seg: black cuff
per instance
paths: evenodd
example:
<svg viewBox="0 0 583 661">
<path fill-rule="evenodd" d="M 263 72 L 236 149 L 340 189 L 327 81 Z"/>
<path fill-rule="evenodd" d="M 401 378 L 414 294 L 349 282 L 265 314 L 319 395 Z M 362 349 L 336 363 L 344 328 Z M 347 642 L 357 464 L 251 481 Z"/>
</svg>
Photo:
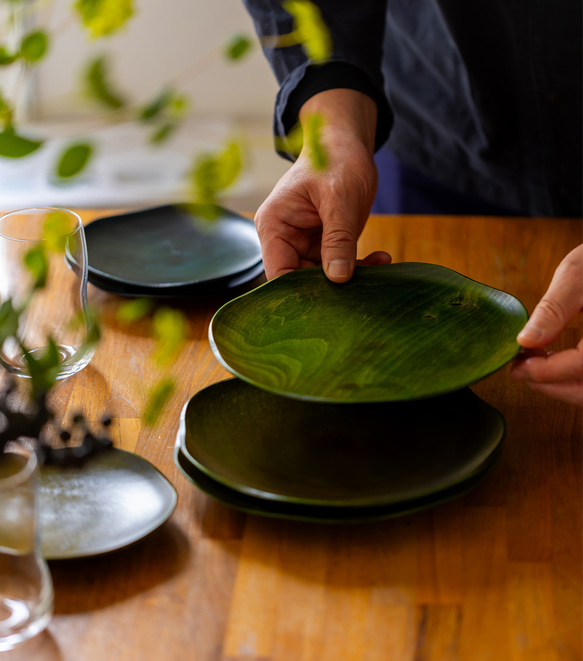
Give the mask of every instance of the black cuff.
<svg viewBox="0 0 583 661">
<path fill-rule="evenodd" d="M 329 62 L 324 64 L 309 66 L 299 84 L 291 93 L 288 99 L 282 119 L 287 134 L 297 123 L 300 109 L 306 101 L 317 93 L 331 89 L 351 89 L 366 94 L 376 102 L 378 113 L 375 143 L 375 152 L 387 141 L 393 124 L 394 116 L 386 97 L 384 93 L 376 88 L 359 68 L 346 62 Z"/>
</svg>

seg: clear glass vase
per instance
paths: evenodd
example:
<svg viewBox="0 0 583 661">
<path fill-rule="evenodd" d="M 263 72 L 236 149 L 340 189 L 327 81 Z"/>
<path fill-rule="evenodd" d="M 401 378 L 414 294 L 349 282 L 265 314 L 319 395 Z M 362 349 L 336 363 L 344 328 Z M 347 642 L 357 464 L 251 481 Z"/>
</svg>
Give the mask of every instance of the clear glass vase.
<svg viewBox="0 0 583 661">
<path fill-rule="evenodd" d="M 0 454 L 0 652 L 11 649 L 36 635 L 45 629 L 51 619 L 53 610 L 53 590 L 51 577 L 46 562 L 42 556 L 39 535 L 38 512 L 38 465 L 35 451 L 17 447 L 14 451 Z"/>
</svg>

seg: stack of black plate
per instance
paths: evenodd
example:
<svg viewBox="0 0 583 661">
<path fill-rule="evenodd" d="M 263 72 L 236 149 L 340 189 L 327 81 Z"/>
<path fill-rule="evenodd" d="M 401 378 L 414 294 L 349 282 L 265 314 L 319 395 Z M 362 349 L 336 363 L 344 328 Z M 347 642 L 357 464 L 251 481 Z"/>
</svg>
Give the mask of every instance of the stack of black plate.
<svg viewBox="0 0 583 661">
<path fill-rule="evenodd" d="M 98 288 L 121 296 L 136 297 L 175 297 L 225 293 L 236 294 L 263 282 L 263 268 L 260 243 L 252 221 L 234 212 L 220 207 L 216 207 L 216 218 L 210 220 L 193 205 L 168 205 L 98 219 L 85 226 L 88 257 L 88 281 Z"/>
<path fill-rule="evenodd" d="M 468 389 L 428 400 L 400 403 L 339 405 L 308 402 L 282 397 L 254 387 L 238 379 L 230 379 L 213 385 L 197 393 L 184 407 L 175 448 L 176 463 L 184 475 L 207 494 L 236 509 L 259 515 L 315 522 L 348 523 L 385 519 L 429 507 L 461 495 L 476 485 L 489 471 L 499 456 L 505 432 L 504 417 Z"/>
</svg>

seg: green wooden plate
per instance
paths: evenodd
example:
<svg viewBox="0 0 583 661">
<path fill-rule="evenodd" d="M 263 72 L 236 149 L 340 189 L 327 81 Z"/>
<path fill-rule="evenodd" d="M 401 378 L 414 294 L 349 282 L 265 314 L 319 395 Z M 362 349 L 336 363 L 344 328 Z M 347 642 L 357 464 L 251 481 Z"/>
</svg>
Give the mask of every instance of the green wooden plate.
<svg viewBox="0 0 583 661">
<path fill-rule="evenodd" d="M 374 402 L 406 400 L 434 396 L 459 389 L 479 380 L 500 368 L 518 353 L 517 334 L 527 321 L 527 311 L 521 302 L 509 294 L 469 279 L 445 267 L 421 263 L 401 263 L 392 265 L 358 267 L 351 281 L 340 285 L 330 282 L 319 267 L 298 270 L 281 276 L 231 301 L 218 310 L 210 323 L 209 338 L 217 359 L 235 375 L 261 388 L 293 398 L 332 402 Z"/>
<path fill-rule="evenodd" d="M 186 460 L 199 472 L 230 490 L 265 501 L 335 509 L 395 506 L 398 510 L 401 504 L 442 498 L 441 493 L 471 480 L 485 469 L 496 455 L 505 433 L 504 417 L 467 388 L 444 396 L 408 402 L 360 404 L 332 404 L 302 401 L 279 396 L 254 387 L 238 379 L 230 379 L 210 386 L 194 395 L 184 408 L 176 441 Z"/>
</svg>

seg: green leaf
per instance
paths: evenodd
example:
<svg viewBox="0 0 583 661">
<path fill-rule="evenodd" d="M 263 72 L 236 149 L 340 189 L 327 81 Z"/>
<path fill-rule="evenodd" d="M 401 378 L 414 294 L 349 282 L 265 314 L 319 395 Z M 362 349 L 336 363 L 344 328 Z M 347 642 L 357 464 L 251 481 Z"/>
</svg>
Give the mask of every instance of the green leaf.
<svg viewBox="0 0 583 661">
<path fill-rule="evenodd" d="M 5 47 L 0 46 L 0 66 L 7 66 L 11 64 L 18 59 L 19 55 L 18 53 L 13 54 L 9 53 Z"/>
<path fill-rule="evenodd" d="M 275 141 L 275 146 L 278 151 L 283 152 L 289 152 L 296 158 L 298 157 L 303 147 L 304 136 L 302 127 L 298 122 L 285 137 L 281 138 L 276 136 Z"/>
<path fill-rule="evenodd" d="M 143 298 L 132 300 L 121 305 L 116 312 L 116 317 L 118 321 L 123 324 L 129 324 L 145 317 L 152 310 L 152 303 L 150 299 Z"/>
<path fill-rule="evenodd" d="M 49 44 L 49 38 L 46 32 L 42 31 L 34 31 L 25 36 L 22 41 L 20 47 L 20 54 L 24 60 L 31 64 L 35 64 L 41 61 L 47 53 Z"/>
<path fill-rule="evenodd" d="M 172 90 L 164 89 L 155 99 L 141 109 L 138 114 L 138 118 L 140 121 L 147 122 L 157 118 L 167 109 L 173 98 L 174 94 Z"/>
<path fill-rule="evenodd" d="M 218 185 L 220 190 L 230 187 L 236 180 L 242 169 L 242 159 L 240 147 L 238 143 L 233 141 L 228 144 L 226 148 L 217 160 L 217 165 Z"/>
<path fill-rule="evenodd" d="M 68 146 L 59 157 L 56 169 L 56 174 L 59 179 L 69 179 L 76 176 L 85 169 L 92 156 L 93 149 L 91 143 L 76 143 Z"/>
<path fill-rule="evenodd" d="M 321 129 L 323 125 L 323 119 L 321 115 L 317 114 L 313 114 L 307 118 L 306 123 L 305 139 L 309 149 L 309 153 L 312 164 L 316 170 L 322 170 L 326 169 L 328 162 L 327 154 L 322 145 L 320 138 Z"/>
<path fill-rule="evenodd" d="M 12 337 L 16 337 L 19 323 L 19 312 L 14 309 L 11 299 L 9 299 L 0 305 L 0 347 L 7 338 Z"/>
<path fill-rule="evenodd" d="M 68 236 L 72 230 L 71 222 L 69 216 L 63 211 L 56 210 L 48 213 L 43 226 L 43 237 L 45 241 L 46 248 L 51 251 L 61 253 L 65 252 Z"/>
<path fill-rule="evenodd" d="M 94 307 L 90 306 L 78 312 L 70 321 L 68 325 L 71 329 L 76 330 L 80 329 L 85 332 L 85 338 L 82 345 L 76 355 L 81 356 L 94 349 L 101 339 L 101 325 L 98 311 Z"/>
<path fill-rule="evenodd" d="M 162 380 L 156 384 L 149 394 L 147 403 L 142 417 L 145 424 L 149 426 L 153 426 L 159 418 L 164 407 L 172 395 L 175 389 L 175 381 L 170 378 Z"/>
<path fill-rule="evenodd" d="M 238 34 L 231 37 L 224 47 L 224 55 L 229 60 L 239 60 L 249 53 L 252 47 L 252 42 L 250 38 L 245 35 Z"/>
<path fill-rule="evenodd" d="M 316 63 L 323 63 L 330 59 L 332 48 L 332 42 L 329 30 L 322 18 L 320 10 L 315 4 L 306 0 L 287 0 L 281 4 L 287 12 L 293 16 L 295 28 L 294 33 L 297 42 L 301 44 L 310 60 Z"/>
<path fill-rule="evenodd" d="M 35 352 L 34 355 L 28 351 L 26 347 L 21 345 L 31 379 L 33 396 L 35 399 L 39 396 L 48 392 L 54 386 L 60 370 L 60 358 L 57 346 L 53 339 L 49 337 L 47 345 L 43 353 L 39 355 Z"/>
<path fill-rule="evenodd" d="M 125 105 L 125 101 L 122 96 L 114 90 L 109 80 L 109 67 L 105 56 L 99 56 L 89 63 L 86 73 L 85 82 L 89 96 L 103 105 L 109 108 L 116 109 L 122 109 Z"/>
<path fill-rule="evenodd" d="M 150 137 L 149 141 L 153 144 L 161 144 L 170 138 L 177 128 L 177 124 L 175 122 L 169 121 L 160 126 Z"/>
<path fill-rule="evenodd" d="M 194 201 L 210 209 L 216 204 L 217 194 L 231 186 L 235 182 L 243 167 L 240 145 L 235 141 L 228 143 L 225 150 L 217 154 L 204 154 L 199 156 L 190 175 L 192 192 Z"/>
<path fill-rule="evenodd" d="M 48 262 L 44 246 L 39 243 L 24 254 L 24 264 L 33 277 L 34 279 L 34 288 L 39 289 L 45 286 L 48 273 Z"/>
<path fill-rule="evenodd" d="M 97 38 L 111 35 L 120 30 L 134 14 L 133 0 L 77 0 L 74 6 L 81 18 L 83 24 L 92 38 Z"/>
<path fill-rule="evenodd" d="M 172 363 L 177 357 L 183 346 L 187 333 L 188 323 L 185 315 L 178 310 L 167 308 L 159 308 L 154 315 L 153 322 L 153 334 L 156 341 L 156 348 L 153 358 L 156 363 L 161 366 L 166 366 Z"/>
<path fill-rule="evenodd" d="M 143 107 L 138 114 L 138 120 L 145 123 L 157 123 L 156 127 L 149 139 L 150 144 L 160 144 L 169 139 L 178 127 L 179 123 L 178 120 L 184 116 L 188 107 L 188 100 L 186 96 L 177 93 L 172 90 L 165 89 L 151 102 Z"/>
<path fill-rule="evenodd" d="M 0 133 L 0 156 L 8 158 L 21 158 L 27 156 L 35 151 L 42 146 L 43 142 L 39 141 L 30 140 L 15 133 L 14 129 L 9 126 Z M 0 112 L 2 112 L 1 107 Z"/>
<path fill-rule="evenodd" d="M 185 95 L 174 93 L 168 108 L 168 113 L 170 117 L 177 118 L 182 118 L 186 113 L 190 105 L 189 98 Z"/>
<path fill-rule="evenodd" d="M 14 130 L 12 127 L 12 121 L 13 111 L 11 106 L 2 95 L 0 90 L 0 123 L 5 126 L 6 130 L 11 131 L 14 135 Z"/>
</svg>

